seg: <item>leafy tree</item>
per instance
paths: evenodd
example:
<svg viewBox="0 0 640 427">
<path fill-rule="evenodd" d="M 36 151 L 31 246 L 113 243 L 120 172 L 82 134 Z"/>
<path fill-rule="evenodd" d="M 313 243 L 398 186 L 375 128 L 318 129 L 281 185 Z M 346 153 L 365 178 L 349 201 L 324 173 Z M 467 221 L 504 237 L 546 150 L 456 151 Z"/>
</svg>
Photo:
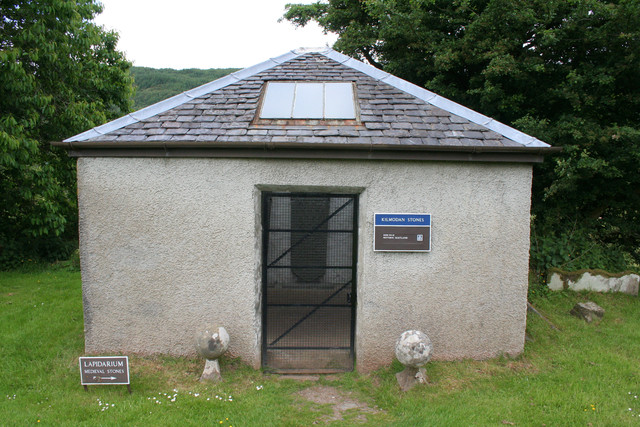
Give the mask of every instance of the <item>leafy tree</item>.
<svg viewBox="0 0 640 427">
<path fill-rule="evenodd" d="M 0 0 L 0 155 L 0 268 L 14 265 L 17 257 L 28 256 L 51 258 L 64 255 L 64 241 L 76 236 L 75 162 L 62 150 L 50 148 L 49 142 L 65 138 L 119 116 L 129 110 L 132 84 L 129 74 L 130 63 L 116 49 L 117 35 L 96 26 L 91 19 L 102 10 L 100 4 L 93 0 L 68 0 L 10 1 Z"/>
<path fill-rule="evenodd" d="M 534 169 L 533 198 L 532 269 L 543 271 L 549 267 L 621 269 L 640 262 L 640 103 L 640 0 L 330 0 L 307 5 L 289 4 L 284 18 L 301 27 L 313 20 L 325 30 L 340 35 L 334 48 L 443 95 L 564 149 Z"/>
</svg>

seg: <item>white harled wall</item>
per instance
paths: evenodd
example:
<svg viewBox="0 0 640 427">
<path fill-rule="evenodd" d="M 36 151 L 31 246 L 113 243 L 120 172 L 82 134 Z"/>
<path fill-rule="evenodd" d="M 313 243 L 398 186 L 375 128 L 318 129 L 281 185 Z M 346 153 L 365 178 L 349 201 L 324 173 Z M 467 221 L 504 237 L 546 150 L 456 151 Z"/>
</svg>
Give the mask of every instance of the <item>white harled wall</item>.
<svg viewBox="0 0 640 427">
<path fill-rule="evenodd" d="M 406 329 L 420 329 L 433 339 L 435 359 L 485 358 L 504 353 L 521 353 L 524 343 L 528 266 L 531 165 L 486 163 L 252 159 L 100 158 L 78 158 L 79 212 L 86 352 L 194 354 L 193 335 L 200 325 L 218 323 L 226 327 L 231 337 L 230 353 L 260 367 L 261 300 L 260 253 L 260 190 L 275 190 L 355 192 L 360 194 L 356 352 L 357 370 L 368 371 L 392 362 L 396 338 Z M 432 214 L 432 253 L 373 253 L 373 214 L 379 212 L 424 212 Z"/>
</svg>

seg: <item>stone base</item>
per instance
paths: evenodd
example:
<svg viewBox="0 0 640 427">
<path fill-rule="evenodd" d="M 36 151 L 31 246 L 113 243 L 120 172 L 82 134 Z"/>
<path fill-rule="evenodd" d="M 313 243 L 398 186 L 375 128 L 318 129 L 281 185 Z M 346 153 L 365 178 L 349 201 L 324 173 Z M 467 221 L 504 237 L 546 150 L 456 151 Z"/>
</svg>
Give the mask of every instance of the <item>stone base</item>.
<svg viewBox="0 0 640 427">
<path fill-rule="evenodd" d="M 427 384 L 427 377 L 425 368 L 406 367 L 404 370 L 396 374 L 396 377 L 401 390 L 403 391 L 407 391 L 414 387 L 417 384 Z"/>
<path fill-rule="evenodd" d="M 217 359 L 213 360 L 207 360 L 201 378 L 200 376 L 200 381 L 203 382 L 207 381 L 214 382 L 218 382 L 222 381 L 221 373 L 219 363 Z"/>
</svg>

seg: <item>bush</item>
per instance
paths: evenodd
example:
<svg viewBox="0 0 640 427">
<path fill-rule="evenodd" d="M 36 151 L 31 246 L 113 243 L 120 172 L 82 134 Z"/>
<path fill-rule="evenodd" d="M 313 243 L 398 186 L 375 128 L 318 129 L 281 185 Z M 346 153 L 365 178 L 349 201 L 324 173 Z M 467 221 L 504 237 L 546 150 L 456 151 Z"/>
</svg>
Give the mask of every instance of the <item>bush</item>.
<svg viewBox="0 0 640 427">
<path fill-rule="evenodd" d="M 576 229 L 563 232 L 557 232 L 553 231 L 541 232 L 534 226 L 531 234 L 530 267 L 533 282 L 546 283 L 548 271 L 552 268 L 557 268 L 568 271 L 584 269 L 599 269 L 612 272 L 618 272 L 632 269 L 631 256 L 619 247 L 599 241 L 597 237 L 581 229 Z"/>
<path fill-rule="evenodd" d="M 26 264 L 39 263 L 49 263 L 69 259 L 75 250 L 77 253 L 78 243 L 76 240 L 70 240 L 59 237 L 40 237 L 31 239 L 17 240 L 8 240 L 0 239 L 0 270 L 3 271 L 21 268 Z"/>
</svg>

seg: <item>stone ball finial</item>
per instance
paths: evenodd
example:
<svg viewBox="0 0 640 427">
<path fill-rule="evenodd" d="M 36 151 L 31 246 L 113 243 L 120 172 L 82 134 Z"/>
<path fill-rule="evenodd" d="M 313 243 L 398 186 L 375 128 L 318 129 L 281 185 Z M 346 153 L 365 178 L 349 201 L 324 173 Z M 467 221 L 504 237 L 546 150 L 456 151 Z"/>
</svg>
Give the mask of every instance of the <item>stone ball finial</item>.
<svg viewBox="0 0 640 427">
<path fill-rule="evenodd" d="M 222 380 L 221 372 L 219 363 L 217 359 L 227 351 L 229 343 L 229 335 L 224 327 L 215 325 L 205 328 L 196 334 L 195 341 L 196 350 L 206 359 L 206 363 L 199 381 L 208 381 L 217 382 Z"/>
<path fill-rule="evenodd" d="M 401 334 L 400 338 L 396 342 L 395 352 L 397 359 L 406 367 L 403 371 L 396 374 L 396 377 L 401 390 L 406 391 L 418 384 L 424 384 L 428 383 L 426 371 L 423 366 L 430 360 L 433 348 L 431 341 L 426 334 L 416 330 L 407 330 Z"/>
<path fill-rule="evenodd" d="M 207 327 L 196 334 L 196 349 L 206 360 L 214 360 L 218 358 L 227 351 L 229 343 L 229 336 L 225 328 L 221 326 L 216 325 Z"/>
<path fill-rule="evenodd" d="M 430 360 L 433 349 L 433 346 L 428 336 L 422 332 L 417 330 L 407 330 L 401 334 L 400 338 L 396 341 L 395 352 L 397 358 L 405 367 L 418 368 L 424 365 Z"/>
</svg>

